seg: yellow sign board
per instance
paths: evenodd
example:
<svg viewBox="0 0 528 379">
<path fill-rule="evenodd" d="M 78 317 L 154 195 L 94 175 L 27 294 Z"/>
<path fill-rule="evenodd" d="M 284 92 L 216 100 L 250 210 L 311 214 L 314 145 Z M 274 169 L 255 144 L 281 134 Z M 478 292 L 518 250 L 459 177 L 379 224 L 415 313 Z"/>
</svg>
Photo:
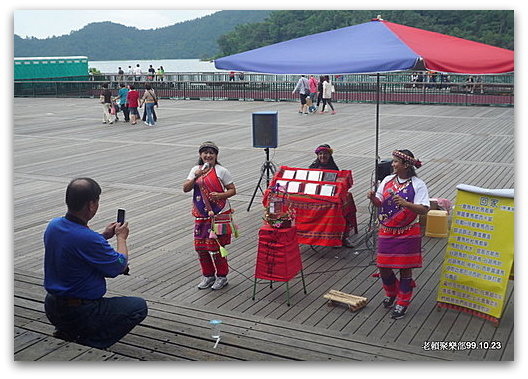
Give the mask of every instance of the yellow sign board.
<svg viewBox="0 0 528 379">
<path fill-rule="evenodd" d="M 464 185 L 459 185 L 453 214 L 448 243 L 441 274 L 437 302 L 450 304 L 488 315 L 498 319 L 502 314 L 508 282 L 514 259 L 514 203 L 513 190 L 490 190 Z"/>
</svg>

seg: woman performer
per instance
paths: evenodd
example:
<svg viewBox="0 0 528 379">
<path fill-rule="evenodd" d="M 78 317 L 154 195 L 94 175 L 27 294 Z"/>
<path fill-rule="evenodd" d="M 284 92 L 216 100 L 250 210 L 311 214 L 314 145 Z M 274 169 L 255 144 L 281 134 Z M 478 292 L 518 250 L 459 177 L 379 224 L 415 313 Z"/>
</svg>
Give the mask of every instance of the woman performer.
<svg viewBox="0 0 528 379">
<path fill-rule="evenodd" d="M 339 171 L 339 169 L 335 162 L 333 158 L 333 149 L 327 144 L 322 144 L 316 148 L 315 153 L 317 157 L 308 168 L 312 169 L 316 169 L 318 168 L 322 169 L 335 170 Z"/>
<path fill-rule="evenodd" d="M 352 194 L 348 191 L 343 208 L 344 215 L 346 222 L 346 228 L 342 240 L 342 245 L 346 247 L 354 247 L 353 243 L 351 242 L 352 234 L 357 234 L 357 222 L 356 215 L 357 209 Z M 310 169 L 334 170 L 339 171 L 339 169 L 333 158 L 333 149 L 327 144 L 321 144 L 314 150 L 317 157 L 309 166 Z"/>
<path fill-rule="evenodd" d="M 183 192 L 189 192 L 193 189 L 193 206 L 192 213 L 195 217 L 194 238 L 195 249 L 198 253 L 203 277 L 197 289 L 205 289 L 210 287 L 214 290 L 219 290 L 227 285 L 228 264 L 226 258 L 221 255 L 220 248 L 230 244 L 232 230 L 231 215 L 232 211 L 228 199 L 236 194 L 236 189 L 229 171 L 221 165 L 217 160 L 219 149 L 212 141 L 205 141 L 199 148 L 199 157 L 198 164 L 192 168 L 183 186 Z"/>
<path fill-rule="evenodd" d="M 408 150 L 397 150 L 392 153 L 393 157 L 392 166 L 394 174 L 385 177 L 379 186 L 376 192 L 370 191 L 367 196 L 375 206 L 379 208 L 378 218 L 379 222 L 377 264 L 386 296 L 382 303 L 385 308 L 391 308 L 395 301 L 397 302 L 390 316 L 394 319 L 399 319 L 403 317 L 410 303 L 415 283 L 412 278 L 412 268 L 422 267 L 421 238 L 421 231 L 418 216 L 427 213 L 430 205 L 428 190 L 424 182 L 416 176 L 415 168 L 420 168 L 421 162 Z M 399 281 L 392 270 L 399 269 L 400 273 Z"/>
</svg>

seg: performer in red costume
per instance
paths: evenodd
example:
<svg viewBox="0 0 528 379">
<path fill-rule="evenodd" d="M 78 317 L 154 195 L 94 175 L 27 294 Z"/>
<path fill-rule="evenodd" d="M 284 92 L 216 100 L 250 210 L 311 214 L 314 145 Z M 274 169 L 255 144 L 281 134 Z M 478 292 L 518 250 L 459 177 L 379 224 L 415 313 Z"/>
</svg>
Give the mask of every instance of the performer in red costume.
<svg viewBox="0 0 528 379">
<path fill-rule="evenodd" d="M 430 205 L 428 191 L 424 182 L 416 176 L 415 169 L 421 167 L 421 162 L 408 150 L 397 150 L 392 153 L 393 157 L 392 166 L 394 174 L 385 177 L 378 187 L 377 192 L 370 191 L 367 196 L 375 206 L 379 208 L 378 220 L 379 224 L 377 257 L 376 259 L 386 296 L 382 304 L 388 309 L 396 302 L 391 314 L 391 318 L 398 319 L 403 317 L 410 303 L 415 283 L 412 278 L 412 269 L 422 267 L 421 232 L 418 215 L 427 213 Z M 400 273 L 399 281 L 392 269 L 399 269 Z"/>
<path fill-rule="evenodd" d="M 217 161 L 219 149 L 212 141 L 205 141 L 199 148 L 199 159 L 198 164 L 192 168 L 183 186 L 183 192 L 189 192 L 193 189 L 193 206 L 192 213 L 195 218 L 194 239 L 195 249 L 198 253 L 203 277 L 197 289 L 205 289 L 211 287 L 214 291 L 225 287 L 228 283 L 227 279 L 228 269 L 227 258 L 220 255 L 220 248 L 230 244 L 233 224 L 231 215 L 232 211 L 228 199 L 236 194 L 236 189 L 230 172 Z"/>
</svg>

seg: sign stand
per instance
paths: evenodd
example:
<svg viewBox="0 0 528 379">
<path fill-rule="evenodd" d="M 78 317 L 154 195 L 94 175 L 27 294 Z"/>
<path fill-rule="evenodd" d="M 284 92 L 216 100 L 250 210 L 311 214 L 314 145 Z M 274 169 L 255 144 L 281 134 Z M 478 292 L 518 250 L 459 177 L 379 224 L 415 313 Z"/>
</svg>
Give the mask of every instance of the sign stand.
<svg viewBox="0 0 528 379">
<path fill-rule="evenodd" d="M 449 237 L 441 273 L 437 299 L 437 308 L 446 308 L 466 312 L 493 322 L 495 326 L 499 325 L 506 298 L 506 292 L 512 271 L 514 256 L 514 189 L 486 189 L 462 184 L 457 186 L 457 194 Z"/>
</svg>

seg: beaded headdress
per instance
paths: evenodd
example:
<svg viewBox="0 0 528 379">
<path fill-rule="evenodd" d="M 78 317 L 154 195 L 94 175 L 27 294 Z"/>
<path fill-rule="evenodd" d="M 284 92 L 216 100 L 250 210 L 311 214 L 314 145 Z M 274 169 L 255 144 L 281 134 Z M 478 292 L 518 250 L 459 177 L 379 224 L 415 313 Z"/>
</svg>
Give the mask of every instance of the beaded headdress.
<svg viewBox="0 0 528 379">
<path fill-rule="evenodd" d="M 407 162 L 414 166 L 414 167 L 418 168 L 422 166 L 422 162 L 419 160 L 408 155 L 397 150 L 396 150 L 392 152 L 392 155 L 401 159 L 405 162 Z"/>
</svg>

